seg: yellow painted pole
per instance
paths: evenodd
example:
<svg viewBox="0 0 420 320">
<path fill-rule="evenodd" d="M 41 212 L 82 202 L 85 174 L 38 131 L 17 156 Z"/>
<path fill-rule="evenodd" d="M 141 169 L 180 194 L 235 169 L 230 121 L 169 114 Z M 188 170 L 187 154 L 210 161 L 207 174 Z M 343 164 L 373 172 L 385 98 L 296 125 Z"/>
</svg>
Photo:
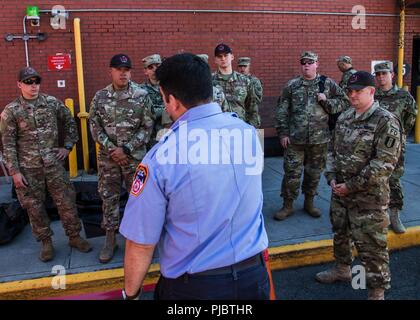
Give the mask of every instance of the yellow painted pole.
<svg viewBox="0 0 420 320">
<path fill-rule="evenodd" d="M 404 49 L 404 45 L 405 23 L 405 6 L 404 2 L 402 2 L 400 10 L 400 28 L 399 39 L 398 60 L 398 65 L 397 84 L 399 88 L 403 88 L 403 79 Z"/>
<path fill-rule="evenodd" d="M 87 120 L 89 115 L 86 111 L 85 100 L 84 81 L 83 70 L 82 49 L 81 44 L 80 18 L 74 18 L 74 25 L 75 47 L 76 55 L 77 77 L 78 83 L 79 105 L 80 111 L 77 116 L 78 116 L 81 122 L 81 133 L 83 153 L 83 158 L 84 170 L 87 172 L 89 169 L 89 152 L 87 131 Z"/>
<path fill-rule="evenodd" d="M 420 86 L 417 86 L 416 91 L 417 110 L 417 116 L 415 128 L 415 143 L 420 143 Z"/>
<path fill-rule="evenodd" d="M 99 152 L 99 145 L 100 144 L 96 143 L 96 158 L 97 168 L 97 172 L 99 172 L 99 162 L 98 158 Z"/>
<path fill-rule="evenodd" d="M 74 145 L 72 151 L 70 152 L 68 157 L 69 161 L 69 170 L 70 178 L 72 178 L 77 177 L 78 173 L 77 158 L 77 152 L 76 145 Z M 74 117 L 74 103 L 73 99 L 67 98 L 69 99 L 65 99 L 65 104 L 69 109 L 73 117 Z"/>
</svg>

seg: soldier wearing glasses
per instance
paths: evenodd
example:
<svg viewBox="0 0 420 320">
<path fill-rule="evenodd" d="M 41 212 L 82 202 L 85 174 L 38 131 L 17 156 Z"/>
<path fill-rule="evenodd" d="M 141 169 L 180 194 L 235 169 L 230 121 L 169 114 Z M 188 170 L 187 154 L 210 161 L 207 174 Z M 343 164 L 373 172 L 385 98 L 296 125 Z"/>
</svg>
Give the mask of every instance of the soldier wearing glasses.
<svg viewBox="0 0 420 320">
<path fill-rule="evenodd" d="M 92 249 L 87 241 L 80 236 L 81 226 L 75 203 L 75 191 L 69 179 L 63 166 L 63 161 L 68 155 L 74 144 L 78 141 L 78 137 L 76 124 L 70 112 L 63 103 L 54 97 L 39 92 L 41 80 L 41 76 L 32 67 L 26 67 L 19 72 L 17 85 L 22 95 L 6 106 L 1 115 L 0 128 L 5 158 L 9 173 L 13 178 L 18 198 L 22 206 L 27 210 L 33 234 L 42 244 L 39 259 L 44 262 L 54 259 L 54 250 L 51 239 L 53 232 L 50 228 L 50 222 L 44 205 L 47 189 L 54 200 L 70 245 L 82 252 L 88 252 Z M 59 120 L 62 125 L 64 136 L 64 145 L 59 147 L 58 136 L 58 124 Z"/>
<path fill-rule="evenodd" d="M 302 171 L 304 166 L 304 177 L 302 187 L 302 191 L 305 195 L 304 210 L 311 216 L 316 218 L 321 216 L 320 210 L 314 206 L 313 200 L 316 194 L 321 174 L 326 164 L 327 146 L 330 139 L 328 124 L 329 115 L 336 114 L 348 107 L 348 99 L 342 90 L 332 79 L 321 76 L 317 73 L 319 64 L 317 54 L 305 50 L 300 57 L 301 71 L 302 75 L 289 81 L 285 87 L 278 103 L 276 117 L 276 127 L 282 147 L 285 149 L 284 164 L 285 173 L 282 184 L 281 196 L 283 197 L 283 208 L 274 215 L 275 220 L 284 220 L 293 213 L 293 202 L 298 196 Z"/>
</svg>

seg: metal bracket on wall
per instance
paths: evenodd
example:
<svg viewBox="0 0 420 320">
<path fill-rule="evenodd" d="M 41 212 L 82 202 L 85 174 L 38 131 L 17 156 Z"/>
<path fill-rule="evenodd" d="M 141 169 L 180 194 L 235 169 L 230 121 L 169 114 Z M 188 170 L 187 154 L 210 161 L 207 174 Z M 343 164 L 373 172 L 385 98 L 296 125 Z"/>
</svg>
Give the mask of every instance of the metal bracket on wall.
<svg viewBox="0 0 420 320">
<path fill-rule="evenodd" d="M 24 41 L 27 41 L 31 39 L 36 39 L 39 41 L 43 41 L 47 39 L 47 34 L 45 33 L 38 33 L 35 35 L 26 34 L 20 35 L 15 35 L 13 34 L 9 33 L 5 35 L 4 38 L 6 41 L 11 42 L 15 40 L 16 39 L 20 39 Z"/>
</svg>

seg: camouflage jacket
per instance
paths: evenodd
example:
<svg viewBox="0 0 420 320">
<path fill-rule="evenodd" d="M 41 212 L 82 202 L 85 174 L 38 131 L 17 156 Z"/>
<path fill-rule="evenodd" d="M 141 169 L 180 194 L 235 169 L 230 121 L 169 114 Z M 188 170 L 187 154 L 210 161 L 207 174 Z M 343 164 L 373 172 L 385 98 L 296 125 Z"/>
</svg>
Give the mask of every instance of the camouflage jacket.
<svg viewBox="0 0 420 320">
<path fill-rule="evenodd" d="M 371 108 L 357 118 L 355 109 L 351 108 L 340 115 L 335 129 L 333 141 L 333 150 L 328 154 L 327 167 L 325 173 L 328 183 L 335 179 L 337 183 L 345 183 L 351 194 L 344 198 L 349 201 L 358 200 L 354 203 L 367 209 L 384 209 L 389 203 L 389 178 L 397 162 L 401 147 L 401 132 L 399 120 L 375 101 Z"/>
<path fill-rule="evenodd" d="M 355 69 L 351 68 L 344 72 L 343 73 L 342 78 L 339 84 L 339 85 L 344 91 L 346 90 L 348 81 L 351 76 L 352 75 L 357 72 Z"/>
<path fill-rule="evenodd" d="M 161 97 L 160 89 L 159 85 L 153 85 L 150 81 L 146 81 L 138 86 L 146 91 L 152 103 L 151 110 L 153 117 L 154 122 L 154 126 L 153 131 L 148 144 L 148 150 L 155 144 L 157 143 L 156 138 L 158 131 L 164 127 L 162 120 L 162 115 L 165 109 L 165 107 L 162 96 Z"/>
<path fill-rule="evenodd" d="M 120 92 L 114 90 L 112 84 L 101 90 L 96 93 L 91 103 L 89 115 L 90 130 L 93 138 L 100 146 L 100 151 L 106 153 L 113 151 L 117 147 L 126 146 L 130 151 L 130 155 L 137 160 L 141 160 L 146 153 L 146 145 L 149 141 L 153 128 L 154 123 L 151 111 L 151 102 L 147 95 L 146 91 L 140 88 L 137 84 L 130 82 L 127 90 Z"/>
<path fill-rule="evenodd" d="M 56 159 L 56 153 L 54 149 L 59 147 L 59 126 L 62 127 L 64 135 L 64 146 L 72 147 L 78 140 L 78 135 L 76 123 L 68 108 L 60 101 L 54 97 L 40 93 L 38 99 L 32 104 L 28 102 L 21 96 L 6 106 L 1 115 L 0 126 L 0 130 L 2 137 L 4 156 L 10 176 L 20 172 L 19 167 L 28 168 L 37 168 L 50 166 L 58 164 L 60 161 Z"/>
<path fill-rule="evenodd" d="M 229 107 L 225 97 L 225 95 L 221 87 L 219 86 L 213 86 L 213 102 L 217 102 L 220 106 L 223 112 L 229 112 Z M 168 125 L 173 123 L 166 111 L 164 110 L 163 114 L 162 115 L 162 122 L 163 126 Z"/>
<path fill-rule="evenodd" d="M 222 88 L 226 98 L 228 107 L 225 111 L 237 113 L 238 117 L 257 128 L 260 126 L 260 117 L 258 113 L 258 106 L 256 94 L 254 87 L 251 84 L 251 80 L 246 76 L 234 71 L 228 80 L 224 80 L 222 74 L 218 71 L 212 74 L 213 80 L 213 86 L 218 86 Z"/>
<path fill-rule="evenodd" d="M 406 135 L 411 131 L 415 123 L 417 114 L 417 107 L 416 102 L 409 92 L 399 89 L 395 84 L 394 87 L 388 91 L 384 91 L 378 88 L 375 93 L 375 100 L 377 100 L 382 108 L 386 109 L 395 115 L 400 121 L 402 126 L 403 134 Z"/>
<path fill-rule="evenodd" d="M 321 106 L 317 101 L 317 95 L 319 92 L 319 86 L 320 76 L 318 75 L 314 80 L 306 80 L 302 77 L 295 78 L 288 82 L 283 91 L 278 103 L 276 115 L 276 121 L 275 126 L 280 137 L 288 136 L 292 144 L 319 144 L 328 142 L 330 138 L 328 123 L 329 114 L 335 114 L 341 112 L 349 107 L 349 101 L 343 90 L 330 78 L 326 78 L 324 93 L 327 98 L 326 102 Z"/>
<path fill-rule="evenodd" d="M 253 96 L 255 100 L 255 103 L 259 105 L 257 106 L 260 106 L 262 101 L 263 95 L 263 89 L 261 81 L 256 77 L 252 75 L 247 76 L 249 77 L 251 81 L 251 85 L 254 89 L 255 95 Z"/>
</svg>

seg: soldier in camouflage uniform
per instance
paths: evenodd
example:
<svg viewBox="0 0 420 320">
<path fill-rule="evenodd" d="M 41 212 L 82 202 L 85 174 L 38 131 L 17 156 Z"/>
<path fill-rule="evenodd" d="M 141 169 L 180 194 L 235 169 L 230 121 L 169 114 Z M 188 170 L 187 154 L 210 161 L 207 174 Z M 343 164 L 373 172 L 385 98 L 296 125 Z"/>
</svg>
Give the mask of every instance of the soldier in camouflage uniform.
<svg viewBox="0 0 420 320">
<path fill-rule="evenodd" d="M 91 251 L 91 247 L 87 241 L 80 237 L 81 225 L 75 203 L 75 190 L 69 179 L 63 166 L 63 161 L 72 149 L 78 138 L 76 123 L 65 105 L 54 97 L 39 92 L 41 79 L 40 75 L 30 66 L 19 71 L 18 86 L 21 91 L 21 96 L 6 106 L 1 115 L 0 128 L 5 159 L 9 173 L 13 178 L 18 198 L 23 208 L 27 210 L 33 233 L 37 241 L 42 243 L 39 258 L 44 262 L 54 259 L 54 250 L 51 239 L 53 232 L 50 228 L 50 222 L 45 208 L 46 190 L 47 188 L 54 201 L 66 233 L 69 238 L 69 245 L 83 252 Z M 59 120 L 63 127 L 64 137 L 64 147 L 58 147 L 58 124 Z"/>
<path fill-rule="evenodd" d="M 119 227 L 119 205 L 121 185 L 123 179 L 127 190 L 131 188 L 134 174 L 138 165 L 146 153 L 146 147 L 152 133 L 154 123 L 151 111 L 152 106 L 146 91 L 130 80 L 131 76 L 131 61 L 127 55 L 120 54 L 114 56 L 110 63 L 112 83 L 95 94 L 90 107 L 89 121 L 92 137 L 100 145 L 98 158 L 99 164 L 99 173 L 98 190 L 103 202 L 102 208 L 103 212 L 102 228 L 106 230 L 106 237 L 104 246 L 100 253 L 99 259 L 101 263 L 106 263 L 111 260 L 117 247 L 115 233 Z"/>
<path fill-rule="evenodd" d="M 340 87 L 345 91 L 347 87 L 347 83 L 352 74 L 356 73 L 357 70 L 354 69 L 352 63 L 352 59 L 348 56 L 340 56 L 337 60 L 337 65 L 340 71 L 343 73 L 342 78 L 339 84 Z"/>
<path fill-rule="evenodd" d="M 238 60 L 238 72 L 247 76 L 248 76 L 251 81 L 251 86 L 252 86 L 255 93 L 254 97 L 256 101 L 254 102 L 258 105 L 258 109 L 261 105 L 263 96 L 263 88 L 261 82 L 256 76 L 252 75 L 250 71 L 251 65 L 251 58 L 247 57 L 240 57 Z"/>
<path fill-rule="evenodd" d="M 251 84 L 251 80 L 246 76 L 232 70 L 232 63 L 234 56 L 230 47 L 225 44 L 219 44 L 215 49 L 215 61 L 219 69 L 213 74 L 213 86 L 220 86 L 225 94 L 228 105 L 228 109 L 223 111 L 235 112 L 239 118 L 252 125 L 256 128 L 260 128 L 260 117 L 258 111 L 258 98 L 254 88 Z"/>
<path fill-rule="evenodd" d="M 310 215 L 317 218 L 321 216 L 320 210 L 313 205 L 314 197 L 317 193 L 320 176 L 325 166 L 327 151 L 327 146 L 330 139 L 328 124 L 328 118 L 330 114 L 337 114 L 348 107 L 348 99 L 339 86 L 330 78 L 325 78 L 324 92 L 320 94 L 320 85 L 321 77 L 317 73 L 318 57 L 314 52 L 304 51 L 300 60 L 302 72 L 302 76 L 291 80 L 287 83 L 279 100 L 276 117 L 276 127 L 280 140 L 281 145 L 285 148 L 284 165 L 285 173 L 282 184 L 281 195 L 284 199 L 283 208 L 274 215 L 275 220 L 283 220 L 293 213 L 293 202 L 298 197 L 302 168 L 304 166 L 304 177 L 301 191 L 305 194 L 304 210 Z"/>
<path fill-rule="evenodd" d="M 394 75 L 392 62 L 386 61 L 375 65 L 374 68 L 378 87 L 375 93 L 375 100 L 377 100 L 382 108 L 386 109 L 392 113 L 400 120 L 402 128 L 402 149 L 401 154 L 395 169 L 390 178 L 390 198 L 389 211 L 391 226 L 395 233 L 404 233 L 406 230 L 400 219 L 400 212 L 403 206 L 403 192 L 400 180 L 404 172 L 405 149 L 406 139 L 407 136 L 413 128 L 416 120 L 417 108 L 415 100 L 407 91 L 400 89 L 392 83 Z"/>
<path fill-rule="evenodd" d="M 386 210 L 389 202 L 389 178 L 398 160 L 401 144 L 401 132 L 399 120 L 388 111 L 380 107 L 378 103 L 374 101 L 375 85 L 374 78 L 369 72 L 359 71 L 350 77 L 348 84 L 348 96 L 353 107 L 344 112 L 339 118 L 334 134 L 333 150 L 329 153 L 327 167 L 325 175 L 332 190 L 330 217 L 334 234 L 334 254 L 336 262 L 333 268 L 316 274 L 316 279 L 323 283 L 332 283 L 336 281 L 351 281 L 351 271 L 350 267 L 353 260 L 351 244 L 353 240 L 366 273 L 366 279 L 369 299 L 384 299 L 384 290 L 390 288 L 390 281 L 389 258 L 387 244 L 387 231 L 389 220 Z"/>
<path fill-rule="evenodd" d="M 157 142 L 156 138 L 159 131 L 165 127 L 162 123 L 162 115 L 165 109 L 160 90 L 159 84 L 155 74 L 156 70 L 160 65 L 162 61 L 159 54 L 153 54 L 142 59 L 144 69 L 144 73 L 148 80 L 140 84 L 140 87 L 146 91 L 152 103 L 152 113 L 154 122 L 154 126 L 153 131 L 148 144 L 147 145 L 147 150 L 150 150 Z"/>
<path fill-rule="evenodd" d="M 220 105 L 223 112 L 228 112 L 229 110 L 229 106 L 226 99 L 222 88 L 218 85 L 213 85 L 213 102 L 217 102 Z M 162 117 L 162 124 L 165 128 L 169 128 L 172 123 L 173 123 L 167 112 L 164 110 Z M 198 58 L 199 57 L 207 63 L 208 63 L 208 55 L 206 54 L 197 54 Z"/>
</svg>

